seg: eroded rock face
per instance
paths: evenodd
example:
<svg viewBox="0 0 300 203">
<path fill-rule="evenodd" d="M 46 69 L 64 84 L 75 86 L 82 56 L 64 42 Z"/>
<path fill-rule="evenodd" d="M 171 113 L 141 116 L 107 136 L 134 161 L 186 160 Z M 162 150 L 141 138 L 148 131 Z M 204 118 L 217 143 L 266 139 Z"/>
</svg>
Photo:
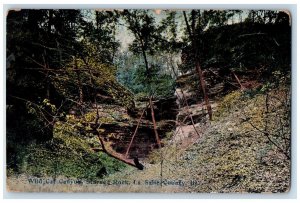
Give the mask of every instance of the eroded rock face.
<svg viewBox="0 0 300 203">
<path fill-rule="evenodd" d="M 94 104 L 95 108 L 90 109 L 90 112 L 95 114 L 98 108 L 101 126 L 99 130 L 104 141 L 109 145 L 111 149 L 120 154 L 125 155 L 128 147 L 132 139 L 132 137 L 138 124 L 140 115 L 142 114 L 143 108 L 137 109 L 135 116 L 129 115 L 125 107 L 123 107 L 116 105 L 110 105 Z M 140 158 L 145 158 L 153 149 L 158 148 L 153 126 L 150 106 L 145 112 L 139 124 L 137 132 L 133 140 L 129 151 L 128 158 L 133 158 L 137 156 Z M 176 117 L 178 112 L 178 108 L 176 102 L 176 97 L 175 97 L 153 101 L 155 116 L 157 124 L 157 131 L 160 138 L 161 139 L 165 137 L 167 132 L 172 131 L 176 125 Z"/>
<path fill-rule="evenodd" d="M 176 102 L 176 98 L 177 99 L 174 95 L 174 97 L 165 98 L 158 100 L 153 101 L 155 116 L 156 121 L 169 120 L 175 120 L 178 112 L 178 106 Z M 148 120 L 152 120 L 151 115 L 151 110 L 150 106 L 147 110 L 146 115 L 146 119 Z"/>
</svg>

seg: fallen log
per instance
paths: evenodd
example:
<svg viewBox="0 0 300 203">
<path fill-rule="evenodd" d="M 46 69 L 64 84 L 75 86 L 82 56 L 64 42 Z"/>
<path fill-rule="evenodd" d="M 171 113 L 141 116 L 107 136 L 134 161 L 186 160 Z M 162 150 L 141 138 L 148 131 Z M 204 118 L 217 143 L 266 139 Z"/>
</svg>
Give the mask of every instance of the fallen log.
<svg viewBox="0 0 300 203">
<path fill-rule="evenodd" d="M 134 160 L 126 159 L 124 156 L 117 153 L 116 152 L 108 151 L 105 146 L 104 142 L 101 137 L 99 132 L 97 130 L 98 127 L 100 127 L 100 123 L 99 125 L 98 122 L 100 117 L 99 114 L 99 110 L 97 106 L 97 112 L 94 125 L 93 128 L 94 135 L 96 134 L 98 138 L 99 142 L 101 146 L 100 152 L 101 151 L 105 153 L 109 156 L 123 162 L 124 163 L 137 168 L 140 169 L 140 166 L 135 164 L 133 161 Z"/>
<path fill-rule="evenodd" d="M 123 162 L 124 163 L 134 167 L 140 170 L 140 165 L 136 165 L 134 161 L 130 159 L 125 158 L 124 156 L 118 153 L 111 151 L 107 150 L 105 146 L 104 142 L 101 138 L 100 135 L 97 135 L 98 138 L 101 146 L 101 149 L 96 148 L 96 149 L 93 148 L 94 151 L 101 151 L 108 155 L 109 156 Z"/>
</svg>

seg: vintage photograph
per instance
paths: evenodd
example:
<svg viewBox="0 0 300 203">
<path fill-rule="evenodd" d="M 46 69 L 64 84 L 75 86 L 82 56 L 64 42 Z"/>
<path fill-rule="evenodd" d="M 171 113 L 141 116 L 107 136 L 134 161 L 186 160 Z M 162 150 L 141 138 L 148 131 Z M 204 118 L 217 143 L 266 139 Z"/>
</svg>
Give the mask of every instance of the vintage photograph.
<svg viewBox="0 0 300 203">
<path fill-rule="evenodd" d="M 287 193 L 290 189 L 291 175 L 291 13 L 286 10 L 240 10 L 184 9 L 180 10 L 148 9 L 10 9 L 6 16 L 6 181 L 6 191 L 11 192 L 93 192 L 126 193 L 130 192 L 153 193 Z"/>
</svg>

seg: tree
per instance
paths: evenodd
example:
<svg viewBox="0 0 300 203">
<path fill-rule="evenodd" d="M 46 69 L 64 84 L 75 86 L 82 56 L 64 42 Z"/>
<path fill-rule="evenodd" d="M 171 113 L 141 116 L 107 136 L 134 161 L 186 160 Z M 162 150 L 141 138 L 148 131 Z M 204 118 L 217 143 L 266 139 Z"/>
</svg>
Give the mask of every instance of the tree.
<svg viewBox="0 0 300 203">
<path fill-rule="evenodd" d="M 155 36 L 154 38 L 155 33 L 154 18 L 148 14 L 147 15 L 147 10 L 124 10 L 122 14 L 127 22 L 128 28 L 134 35 L 135 39 L 130 47 L 131 51 L 138 54 L 142 54 L 144 60 L 144 64 L 146 69 L 146 73 L 149 74 L 150 72 L 150 68 L 148 63 L 147 54 L 153 54 L 154 52 Z"/>
<path fill-rule="evenodd" d="M 16 157 L 22 154 L 29 144 L 36 141 L 44 144 L 53 139 L 54 126 L 59 120 L 63 123 L 69 110 L 74 104 L 84 110 L 88 104 L 95 102 L 95 96 L 97 100 L 102 101 L 103 96 L 111 101 L 129 108 L 134 108 L 132 94 L 115 80 L 116 69 L 113 65 L 113 56 L 118 46 L 112 31 L 115 21 L 111 21 L 111 16 L 109 12 L 104 13 L 100 19 L 99 14 L 95 26 L 87 19 L 83 11 L 77 10 L 65 10 L 32 10 L 10 11 L 7 18 L 7 55 L 10 62 L 7 67 L 7 123 L 8 157 Z M 20 157 L 19 161 L 8 158 L 8 163 L 22 162 L 24 157 Z M 15 150 L 20 147 L 21 153 Z M 17 163 L 14 170 L 18 170 Z"/>
<path fill-rule="evenodd" d="M 84 15 L 89 18 L 94 19 L 90 21 L 85 21 L 82 27 L 82 33 L 83 39 L 81 42 L 84 44 L 93 44 L 94 48 L 94 53 L 87 53 L 88 54 L 93 54 L 99 63 L 103 63 L 112 65 L 114 62 L 116 53 L 118 48 L 120 44 L 117 41 L 115 36 L 116 34 L 116 27 L 118 23 L 119 18 L 119 14 L 117 12 L 107 11 L 89 10 L 85 10 Z M 84 56 L 86 54 L 86 50 L 85 49 L 81 50 L 85 53 L 81 54 Z"/>
<path fill-rule="evenodd" d="M 149 96 L 149 102 L 150 104 L 152 121 L 154 126 L 154 131 L 157 143 L 160 149 L 161 147 L 160 139 L 157 130 L 154 112 L 153 107 L 153 95 L 156 91 L 152 88 L 150 80 L 154 77 L 151 74 L 152 71 L 154 71 L 148 63 L 147 54 L 154 54 L 155 43 L 157 38 L 156 28 L 154 24 L 154 18 L 146 12 L 148 10 L 124 10 L 122 14 L 127 23 L 128 29 L 135 35 L 135 39 L 130 47 L 133 52 L 138 54 L 141 53 L 143 57 L 146 71 L 146 76 L 147 74 L 145 85 L 147 85 L 149 90 L 148 92 Z"/>
<path fill-rule="evenodd" d="M 185 19 L 186 27 L 189 37 L 190 40 L 192 44 L 192 50 L 194 55 L 195 67 L 196 71 L 198 74 L 202 91 L 204 96 L 204 98 L 206 105 L 210 121 L 211 119 L 212 121 L 212 111 L 211 106 L 209 102 L 209 99 L 207 94 L 206 85 L 203 75 L 202 70 L 200 66 L 199 55 L 199 50 L 197 50 L 197 43 L 196 45 L 198 39 L 196 37 L 196 31 L 195 33 L 196 27 L 196 12 L 197 11 L 193 10 L 191 12 L 191 25 L 189 24 L 186 13 L 187 12 L 183 11 L 184 19 Z"/>
<path fill-rule="evenodd" d="M 180 18 L 181 17 L 178 12 L 172 11 L 165 11 L 167 16 L 163 19 L 161 21 L 158 29 L 160 34 L 160 39 L 162 39 L 158 42 L 158 46 L 159 50 L 162 52 L 162 55 L 166 56 L 166 62 L 169 73 L 171 75 L 175 78 L 179 75 L 179 71 L 178 66 L 180 63 L 178 59 L 181 51 L 184 44 L 181 40 L 179 31 L 180 31 L 178 23 L 178 18 Z"/>
<path fill-rule="evenodd" d="M 119 57 L 120 61 L 118 61 L 119 67 L 119 79 L 128 81 L 127 85 L 133 92 L 142 94 L 153 95 L 156 97 L 164 97 L 173 95 L 175 82 L 171 76 L 173 72 L 167 68 L 168 60 L 168 56 L 164 55 L 171 49 L 168 42 L 163 34 L 164 30 L 163 26 L 158 25 L 151 13 L 151 11 L 145 10 L 125 10 L 122 14 L 124 20 L 129 31 L 134 35 L 134 39 L 132 43 L 129 47 L 130 51 L 134 54 L 129 53 L 123 54 L 123 57 Z M 164 49 L 168 46 L 168 50 Z M 127 78 L 131 78 L 130 82 Z"/>
</svg>

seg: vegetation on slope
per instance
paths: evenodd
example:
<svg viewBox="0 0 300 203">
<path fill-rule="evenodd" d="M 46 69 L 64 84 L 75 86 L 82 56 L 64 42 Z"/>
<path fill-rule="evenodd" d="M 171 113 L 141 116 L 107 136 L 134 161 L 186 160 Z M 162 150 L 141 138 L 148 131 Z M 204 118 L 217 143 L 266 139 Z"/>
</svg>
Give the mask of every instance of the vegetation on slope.
<svg viewBox="0 0 300 203">
<path fill-rule="evenodd" d="M 118 188 L 123 191 L 145 192 L 149 191 L 156 192 L 160 191 L 169 192 L 243 192 L 259 193 L 264 192 L 287 192 L 290 188 L 290 159 L 286 155 L 286 151 L 289 155 L 290 145 L 290 140 L 289 97 L 290 92 L 287 84 L 280 84 L 280 86 L 266 90 L 264 87 L 245 91 L 235 91 L 227 95 L 217 103 L 218 107 L 214 113 L 220 115 L 205 128 L 205 125 L 197 127 L 202 130 L 201 138 L 185 149 L 182 147 L 182 143 L 171 138 L 168 143 L 162 150 L 154 151 L 146 162 L 151 163 L 146 165 L 145 171 L 132 174 L 133 171 L 129 169 L 111 176 L 110 179 L 124 179 L 130 182 L 134 180 L 139 180 L 144 184 L 142 188 L 135 185 Z M 184 186 L 178 186 L 166 185 L 166 180 L 171 180 L 175 181 L 182 180 L 186 183 Z M 160 184 L 152 186 L 145 185 L 146 180 L 163 180 L 162 188 Z M 263 132 L 267 121 L 269 135 L 267 137 Z M 269 112 L 266 112 L 266 93 L 268 97 Z M 198 183 L 194 185 L 190 185 L 190 180 L 194 180 Z M 161 154 L 164 158 L 161 164 Z"/>
</svg>

